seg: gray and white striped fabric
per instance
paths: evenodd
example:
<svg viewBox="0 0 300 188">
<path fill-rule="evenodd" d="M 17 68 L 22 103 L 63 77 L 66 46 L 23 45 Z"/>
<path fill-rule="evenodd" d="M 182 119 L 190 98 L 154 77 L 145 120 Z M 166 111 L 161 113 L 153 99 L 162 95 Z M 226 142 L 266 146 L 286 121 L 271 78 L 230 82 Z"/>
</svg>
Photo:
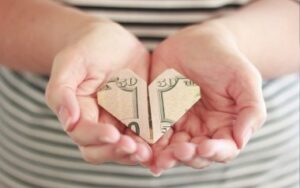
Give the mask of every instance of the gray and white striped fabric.
<svg viewBox="0 0 300 188">
<path fill-rule="evenodd" d="M 289 75 L 276 79 L 267 81 L 262 85 L 268 113 L 268 119 L 264 126 L 254 137 L 240 156 L 229 164 L 215 164 L 204 170 L 195 170 L 182 166 L 177 167 L 167 172 L 158 178 L 152 177 L 148 170 L 138 166 L 134 167 L 111 164 L 106 164 L 98 166 L 92 166 L 83 161 L 77 148 L 63 131 L 55 116 L 47 107 L 44 100 L 44 92 L 48 78 L 27 73 L 17 73 L 2 67 L 0 71 L 0 188 L 38 188 L 42 187 L 59 188 L 102 188 L 106 187 L 133 188 L 159 187 L 164 188 L 295 188 L 299 187 L 299 75 Z M 66 2 L 93 14 L 112 18 L 119 22 L 135 34 L 151 49 L 161 40 L 181 27 L 213 17 L 234 10 L 247 1 L 221 0 L 66 0 Z"/>
</svg>

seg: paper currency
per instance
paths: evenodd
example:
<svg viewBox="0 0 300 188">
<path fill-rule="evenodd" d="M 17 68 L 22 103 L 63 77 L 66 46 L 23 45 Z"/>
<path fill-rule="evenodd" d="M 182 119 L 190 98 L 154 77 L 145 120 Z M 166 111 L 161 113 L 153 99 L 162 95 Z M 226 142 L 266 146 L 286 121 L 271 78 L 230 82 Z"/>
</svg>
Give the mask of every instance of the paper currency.
<svg viewBox="0 0 300 188">
<path fill-rule="evenodd" d="M 200 89 L 194 82 L 188 79 L 173 69 L 168 69 L 156 78 L 147 89 L 147 83 L 137 75 L 130 70 L 126 69 L 121 71 L 110 79 L 102 89 L 97 94 L 98 104 L 118 119 L 138 135 L 145 139 L 148 143 L 153 144 L 177 121 L 201 98 Z"/>
</svg>

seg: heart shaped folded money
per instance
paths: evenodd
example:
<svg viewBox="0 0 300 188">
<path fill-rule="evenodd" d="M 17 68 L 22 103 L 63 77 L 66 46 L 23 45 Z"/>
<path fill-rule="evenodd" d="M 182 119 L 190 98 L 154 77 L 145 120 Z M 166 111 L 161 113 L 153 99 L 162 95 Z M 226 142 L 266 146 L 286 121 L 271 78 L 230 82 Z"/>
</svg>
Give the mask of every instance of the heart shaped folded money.
<svg viewBox="0 0 300 188">
<path fill-rule="evenodd" d="M 106 84 L 97 92 L 98 104 L 128 127 L 138 135 L 151 144 L 155 143 L 173 124 L 177 121 L 201 98 L 199 86 L 173 69 L 169 69 L 160 74 L 147 88 L 147 83 L 137 75 L 129 69 L 125 69 L 112 76 Z"/>
</svg>

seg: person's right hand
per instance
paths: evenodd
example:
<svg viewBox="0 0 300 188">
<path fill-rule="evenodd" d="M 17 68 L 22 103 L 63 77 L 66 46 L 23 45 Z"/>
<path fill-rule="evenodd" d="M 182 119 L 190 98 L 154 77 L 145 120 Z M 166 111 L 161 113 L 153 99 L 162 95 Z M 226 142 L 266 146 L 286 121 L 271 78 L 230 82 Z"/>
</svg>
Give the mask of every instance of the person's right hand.
<svg viewBox="0 0 300 188">
<path fill-rule="evenodd" d="M 46 91 L 46 100 L 48 105 L 58 117 L 66 132 L 79 147 L 83 157 L 87 161 L 93 164 L 97 164 L 111 161 L 124 164 L 134 164 L 138 162 L 142 163 L 151 160 L 151 149 L 145 141 L 134 134 L 113 117 L 106 112 L 97 104 L 96 95 L 97 90 L 105 81 L 109 76 L 120 69 L 129 68 L 146 80 L 148 76 L 149 55 L 147 51 L 141 43 L 131 34 L 119 25 L 107 20 L 102 20 L 84 25 L 80 31 L 74 31 L 68 44 L 58 53 L 53 62 L 52 71 Z"/>
</svg>

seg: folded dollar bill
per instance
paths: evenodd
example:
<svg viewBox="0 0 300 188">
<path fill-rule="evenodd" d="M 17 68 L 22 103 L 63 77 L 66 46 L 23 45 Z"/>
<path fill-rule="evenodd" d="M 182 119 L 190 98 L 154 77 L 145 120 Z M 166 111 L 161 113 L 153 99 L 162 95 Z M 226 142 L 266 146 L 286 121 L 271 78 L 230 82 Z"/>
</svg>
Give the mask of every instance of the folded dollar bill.
<svg viewBox="0 0 300 188">
<path fill-rule="evenodd" d="M 147 88 L 147 83 L 137 75 L 129 69 L 125 69 L 114 75 L 97 93 L 98 104 L 128 127 L 138 135 L 151 144 L 155 143 L 159 138 L 195 104 L 201 98 L 199 86 L 173 69 L 169 69 L 160 74 Z"/>
</svg>

